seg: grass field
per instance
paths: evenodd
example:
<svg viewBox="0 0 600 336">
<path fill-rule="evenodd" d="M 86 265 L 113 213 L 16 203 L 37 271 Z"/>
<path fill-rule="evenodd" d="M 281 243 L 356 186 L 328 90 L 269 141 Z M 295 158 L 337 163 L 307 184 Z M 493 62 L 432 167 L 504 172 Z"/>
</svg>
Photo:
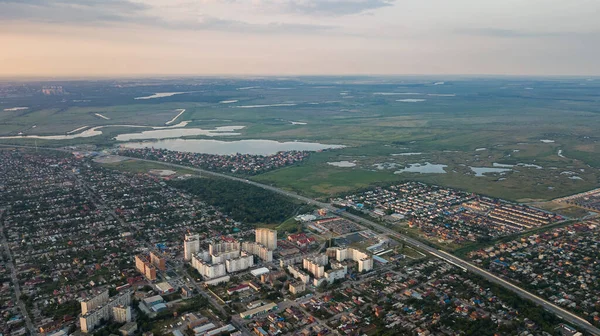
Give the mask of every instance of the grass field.
<svg viewBox="0 0 600 336">
<path fill-rule="evenodd" d="M 106 168 L 118 170 L 126 172 L 137 173 L 147 173 L 152 170 L 172 170 L 176 172 L 176 175 L 183 175 L 188 174 L 196 176 L 199 174 L 194 171 L 186 169 L 181 169 L 175 168 L 158 163 L 154 163 L 142 161 L 132 160 L 127 160 L 119 162 L 111 163 L 96 163 L 99 165 Z"/>
<path fill-rule="evenodd" d="M 60 97 L 35 97 L 3 98 L 0 103 L 0 135 L 29 134 L 63 134 L 79 127 L 116 124 L 160 126 L 177 114 L 177 109 L 187 109 L 179 120 L 190 120 L 188 127 L 245 126 L 240 136 L 225 139 L 268 139 L 282 141 L 304 141 L 347 145 L 345 149 L 314 154 L 307 162 L 254 177 L 258 181 L 268 183 L 315 197 L 325 197 L 382 183 L 410 180 L 439 184 L 512 200 L 543 201 L 600 186 L 600 82 L 583 79 L 523 78 L 447 79 L 445 85 L 433 85 L 434 80 L 421 78 L 387 78 L 366 80 L 354 78 L 313 78 L 290 79 L 226 79 L 151 83 L 155 86 L 97 83 L 81 84 L 61 83 L 70 94 L 70 101 Z M 141 132 L 143 128 L 113 128 L 104 128 L 101 136 L 64 141 L 21 139 L 16 140 L 0 139 L 0 143 L 20 143 L 56 146 L 90 143 L 109 147 L 117 143 L 112 137 L 120 133 Z M 425 162 L 448 165 L 446 174 L 393 173 L 411 164 Z M 538 165 L 544 168 L 516 166 L 512 172 L 475 177 L 469 167 L 492 167 L 493 163 Z M 133 98 L 159 92 L 185 92 L 192 93 L 142 101 Z M 326 162 L 356 160 L 356 168 L 337 168 Z M 397 101 L 413 97 L 425 100 L 416 104 Z M 391 156 L 402 152 L 423 152 L 418 156 Z M 3 111 L 16 106 L 30 106 L 29 110 Z M 378 169 L 373 165 L 383 163 L 395 166 L 388 169 Z M 111 120 L 96 117 L 96 112 Z"/>
</svg>

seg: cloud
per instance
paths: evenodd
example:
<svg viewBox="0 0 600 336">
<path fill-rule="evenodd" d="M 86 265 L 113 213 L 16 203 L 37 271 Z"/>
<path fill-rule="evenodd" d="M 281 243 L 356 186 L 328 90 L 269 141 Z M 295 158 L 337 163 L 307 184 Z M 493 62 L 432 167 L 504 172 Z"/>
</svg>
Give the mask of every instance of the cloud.
<svg viewBox="0 0 600 336">
<path fill-rule="evenodd" d="M 170 21 L 160 20 L 158 24 L 166 28 L 176 29 L 199 30 L 210 30 L 236 32 L 246 32 L 272 34 L 297 33 L 309 33 L 326 31 L 334 29 L 334 26 L 324 25 L 303 24 L 275 22 L 263 24 L 248 23 L 243 21 L 222 19 L 204 15 L 193 21 Z"/>
<path fill-rule="evenodd" d="M 289 11 L 304 14 L 338 16 L 362 13 L 367 11 L 381 8 L 391 6 L 397 1 L 395 0 L 255 0 L 254 3 L 258 5 L 278 5 Z M 248 1 L 246 0 L 223 0 L 226 1 Z"/>
<path fill-rule="evenodd" d="M 510 38 L 530 38 L 551 37 L 555 37 L 573 35 L 577 35 L 580 33 L 560 32 L 542 32 L 526 31 L 506 29 L 490 28 L 466 28 L 464 29 L 458 29 L 454 31 L 457 33 L 463 35 L 468 35 L 489 37 Z"/>
<path fill-rule="evenodd" d="M 43 22 L 70 23 L 101 23 L 127 21 L 134 20 L 141 17 L 142 12 L 150 8 L 146 5 L 140 3 L 127 0 L 81 0 L 77 1 L 59 0 L 0 0 L 0 19 L 11 20 L 25 20 Z"/>
<path fill-rule="evenodd" d="M 208 15 L 198 15 L 192 19 L 168 19 L 148 13 L 153 7 L 143 3 L 124 0 L 0 0 L 0 20 L 24 21 L 61 24 L 96 25 L 135 24 L 170 29 L 203 30 L 281 34 L 288 33 L 297 34 L 310 33 L 330 30 L 335 27 L 325 25 L 277 22 L 265 23 L 250 23 L 238 20 L 223 19 Z"/>
</svg>

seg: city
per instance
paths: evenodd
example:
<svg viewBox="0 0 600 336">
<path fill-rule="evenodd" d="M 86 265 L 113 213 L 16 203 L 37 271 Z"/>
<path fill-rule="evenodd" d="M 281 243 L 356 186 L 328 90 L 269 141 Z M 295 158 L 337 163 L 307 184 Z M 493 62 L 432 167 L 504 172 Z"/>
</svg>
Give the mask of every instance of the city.
<svg viewBox="0 0 600 336">
<path fill-rule="evenodd" d="M 0 229 L 0 336 L 600 336 L 600 19 L 600 0 L 519 0 L 0 0 Z"/>
<path fill-rule="evenodd" d="M 291 234 L 267 228 L 256 228 L 234 220 L 196 197 L 169 186 L 168 180 L 149 173 L 123 173 L 96 165 L 93 156 L 81 152 L 46 154 L 25 150 L 5 149 L 0 152 L 2 171 L 2 218 L 5 252 L 2 270 L 12 280 L 4 283 L 3 295 L 11 303 L 2 309 L 8 317 L 2 329 L 14 335 L 33 333 L 56 336 L 81 333 L 100 335 L 118 332 L 125 336 L 138 332 L 163 335 L 280 334 L 301 335 L 382 334 L 453 334 L 463 329 L 473 334 L 501 334 L 505 332 L 534 335 L 576 330 L 534 303 L 517 299 L 508 291 L 403 241 L 339 216 L 341 210 L 317 209 L 294 217 L 302 229 Z M 595 266 L 598 223 L 590 221 L 559 227 L 515 241 L 495 245 L 468 254 L 473 261 L 586 318 L 591 323 L 600 323 L 597 306 Z M 431 220 L 430 224 L 418 228 L 436 227 L 436 217 L 456 220 L 456 211 L 485 211 L 489 219 L 476 221 L 490 237 L 508 235 L 504 226 L 523 226 L 519 231 L 551 224 L 562 219 L 557 215 L 457 191 L 421 184 L 410 183 L 331 200 L 332 204 L 366 212 L 395 226 L 400 221 Z M 576 251 L 581 252 L 556 259 L 565 251 Z M 579 290 L 566 280 L 574 278 Z M 558 253 L 543 256 L 549 248 Z"/>
</svg>

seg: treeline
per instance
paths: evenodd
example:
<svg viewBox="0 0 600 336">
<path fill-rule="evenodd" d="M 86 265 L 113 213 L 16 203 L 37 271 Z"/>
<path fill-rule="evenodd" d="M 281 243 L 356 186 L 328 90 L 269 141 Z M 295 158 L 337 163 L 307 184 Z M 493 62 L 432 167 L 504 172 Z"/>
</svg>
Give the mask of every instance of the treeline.
<svg viewBox="0 0 600 336">
<path fill-rule="evenodd" d="M 237 221 L 252 224 L 264 223 L 269 224 L 276 223 L 280 223 L 292 216 L 301 208 L 301 205 L 292 201 L 288 198 L 275 193 L 252 185 L 224 179 L 210 178 L 195 178 L 193 179 L 174 181 L 170 181 L 169 184 L 174 187 L 198 196 L 203 201 L 219 208 L 226 214 L 230 216 Z"/>
</svg>

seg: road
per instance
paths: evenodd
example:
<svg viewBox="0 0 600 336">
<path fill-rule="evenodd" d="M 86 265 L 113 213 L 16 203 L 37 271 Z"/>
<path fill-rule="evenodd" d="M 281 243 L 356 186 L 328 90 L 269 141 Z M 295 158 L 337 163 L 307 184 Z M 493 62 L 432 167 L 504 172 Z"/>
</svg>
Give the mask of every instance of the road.
<svg viewBox="0 0 600 336">
<path fill-rule="evenodd" d="M 20 310 L 25 320 L 26 326 L 31 336 L 32 335 L 38 335 L 29 315 L 28 311 L 25 304 L 21 299 L 21 293 L 16 269 L 14 265 L 12 254 L 5 234 L 4 235 L 5 229 L 3 223 L 1 220 L 1 212 L 0 214 L 0 222 L 2 225 L 0 228 L 1 232 L 0 233 L 1 242 L 4 247 L 7 258 L 8 259 L 6 263 L 11 273 L 11 279 L 12 281 L 16 299 L 16 303 Z"/>
<path fill-rule="evenodd" d="M 371 228 L 375 231 L 386 234 L 395 238 L 403 241 L 449 263 L 460 267 L 465 270 L 479 275 L 491 282 L 495 283 L 513 292 L 522 298 L 528 299 L 558 316 L 566 322 L 583 330 L 593 335 L 600 336 L 600 330 L 584 319 L 525 290 L 501 278 L 462 259 L 441 250 L 436 249 L 408 236 L 401 234 L 375 222 L 347 212 L 343 212 L 339 215 L 364 226 L 366 225 L 365 229 Z M 126 157 L 132 160 L 153 163 L 159 163 L 165 166 L 181 169 L 185 169 L 197 172 L 201 174 L 223 178 L 248 184 L 286 196 L 310 204 L 333 211 L 338 210 L 330 204 L 322 202 L 265 184 L 259 183 L 245 179 L 192 167 L 152 160 L 148 160 L 132 157 Z M 44 148 L 42 149 L 69 152 L 68 150 L 53 148 Z M 11 146 L 3 145 L 9 147 L 16 147 L 33 149 L 33 146 Z"/>
</svg>

